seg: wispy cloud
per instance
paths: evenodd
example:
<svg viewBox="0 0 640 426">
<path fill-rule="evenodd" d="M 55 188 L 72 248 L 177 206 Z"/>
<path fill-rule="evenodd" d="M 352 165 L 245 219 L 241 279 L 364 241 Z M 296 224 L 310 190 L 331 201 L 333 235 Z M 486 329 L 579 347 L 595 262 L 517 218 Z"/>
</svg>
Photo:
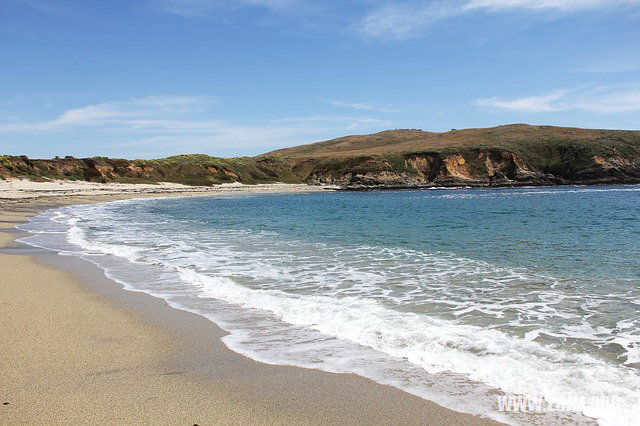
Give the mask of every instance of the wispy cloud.
<svg viewBox="0 0 640 426">
<path fill-rule="evenodd" d="M 344 134 L 344 130 L 363 132 L 374 129 L 381 130 L 389 127 L 393 125 L 392 121 L 377 118 L 347 115 L 339 116 L 326 116 L 319 115 L 315 116 L 289 117 L 270 120 L 269 123 L 273 125 L 284 125 L 296 127 L 302 127 L 310 129 L 318 129 L 316 130 L 331 128 L 343 130 L 342 135 Z"/>
<path fill-rule="evenodd" d="M 476 105 L 484 107 L 492 107 L 510 110 L 532 112 L 548 112 L 560 110 L 553 104 L 567 95 L 565 90 L 559 90 L 545 95 L 528 97 L 512 100 L 501 100 L 495 97 L 484 99 L 479 99 L 475 101 Z"/>
<path fill-rule="evenodd" d="M 623 7 L 636 6 L 640 5 L 640 0 L 440 0 L 433 1 L 417 0 L 400 2 L 387 1 L 375 7 L 353 25 L 354 30 L 365 37 L 372 38 L 399 40 L 409 39 L 420 35 L 423 30 L 438 21 L 458 15 L 466 14 L 475 11 L 498 12 L 505 12 L 519 9 L 524 10 L 553 11 L 565 13 L 569 13 L 593 9 L 616 9 Z"/>
<path fill-rule="evenodd" d="M 355 31 L 367 37 L 400 40 L 411 38 L 418 35 L 419 31 L 435 22 L 460 12 L 459 8 L 447 2 L 407 2 L 403 3 L 386 3 L 374 9 L 354 25 Z"/>
<path fill-rule="evenodd" d="M 275 17 L 278 22 L 285 19 L 289 24 L 296 22 L 308 29 L 313 28 L 341 32 L 345 29 L 362 37 L 372 39 L 403 40 L 421 35 L 424 30 L 436 22 L 456 16 L 478 12 L 495 13 L 519 10 L 538 11 L 548 11 L 557 14 L 565 14 L 588 10 L 616 10 L 620 8 L 640 5 L 640 0 L 403 0 L 399 1 L 387 0 L 371 0 L 345 1 L 345 4 L 307 0 L 153 0 L 160 9 L 166 12 L 186 17 L 203 17 L 224 20 L 236 12 L 249 8 L 260 9 L 271 18 Z"/>
<path fill-rule="evenodd" d="M 392 122 L 360 115 L 296 117 L 283 117 L 266 120 L 238 122 L 213 118 L 210 108 L 217 100 L 211 97 L 191 96 L 152 96 L 121 101 L 110 101 L 68 110 L 49 120 L 28 122 L 0 123 L 0 133 L 31 135 L 69 135 L 80 136 L 89 135 L 94 140 L 107 140 L 111 142 L 94 147 L 94 151 L 109 154 L 119 147 L 140 147 L 136 155 L 157 155 L 186 152 L 203 152 L 224 155 L 230 153 L 257 153 L 270 149 L 317 141 L 353 132 L 367 132 L 380 130 L 392 125 Z"/>
<path fill-rule="evenodd" d="M 400 110 L 389 105 L 382 106 L 368 103 L 358 102 L 348 102 L 340 100 L 330 99 L 321 98 L 321 100 L 334 106 L 354 109 L 359 110 L 382 112 L 388 113 L 399 112 Z"/>
<path fill-rule="evenodd" d="M 640 111 L 640 84 L 634 83 L 625 85 L 597 86 L 583 86 L 578 88 L 558 90 L 546 94 L 510 100 L 501 99 L 496 97 L 476 100 L 474 104 L 482 107 L 493 108 L 511 111 L 532 112 L 548 112 L 577 110 L 600 113 L 620 113 Z"/>
<path fill-rule="evenodd" d="M 83 126 L 124 125 L 131 125 L 137 123 L 142 123 L 149 117 L 173 116 L 187 113 L 192 114 L 198 111 L 202 111 L 207 105 L 214 101 L 212 97 L 192 96 L 151 96 L 122 101 L 115 101 L 99 103 L 65 111 L 54 119 L 44 121 L 23 123 L 8 123 L 0 124 L 0 131 L 26 132 L 51 130 Z"/>
</svg>

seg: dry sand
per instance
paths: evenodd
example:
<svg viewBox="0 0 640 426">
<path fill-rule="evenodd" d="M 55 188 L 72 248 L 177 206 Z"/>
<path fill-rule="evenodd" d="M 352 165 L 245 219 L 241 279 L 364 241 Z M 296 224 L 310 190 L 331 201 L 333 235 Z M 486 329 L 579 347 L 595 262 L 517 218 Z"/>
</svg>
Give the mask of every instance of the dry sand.
<svg viewBox="0 0 640 426">
<path fill-rule="evenodd" d="M 129 198 L 139 196 L 201 195 L 220 193 L 233 193 L 280 192 L 311 192 L 331 190 L 337 188 L 329 186 L 311 186 L 304 184 L 287 184 L 279 183 L 269 184 L 247 185 L 237 183 L 216 185 L 211 187 L 201 186 L 188 186 L 174 183 L 164 182 L 151 184 L 98 183 L 94 182 L 53 180 L 45 182 L 36 182 L 24 179 L 0 180 L 0 203 L 47 202 L 60 203 L 61 197 L 68 198 L 103 196 L 108 196 L 116 198 Z"/>
<path fill-rule="evenodd" d="M 225 333 L 206 318 L 169 307 L 164 301 L 141 293 L 125 291 L 94 266 L 77 258 L 66 257 L 13 242 L 21 234 L 13 229 L 16 224 L 47 206 L 21 203 L 0 204 L 0 404 L 0 424 L 122 423 L 233 424 L 382 424 L 493 424 L 489 420 L 458 413 L 393 388 L 353 375 L 328 373 L 315 370 L 261 364 L 231 351 L 219 340 Z M 85 194 L 67 195 L 57 198 L 60 203 L 101 201 L 129 197 L 131 193 L 98 196 Z"/>
</svg>

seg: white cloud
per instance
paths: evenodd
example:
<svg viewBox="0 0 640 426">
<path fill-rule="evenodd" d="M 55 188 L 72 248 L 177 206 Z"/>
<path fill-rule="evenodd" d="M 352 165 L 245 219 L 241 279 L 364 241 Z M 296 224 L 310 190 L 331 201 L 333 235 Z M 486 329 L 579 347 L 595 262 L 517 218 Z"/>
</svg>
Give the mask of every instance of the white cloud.
<svg viewBox="0 0 640 426">
<path fill-rule="evenodd" d="M 218 154 L 248 152 L 258 153 L 262 151 L 321 140 L 354 132 L 368 132 L 381 130 L 392 125 L 392 122 L 360 115 L 296 117 L 287 117 L 260 121 L 234 122 L 212 118 L 212 114 L 208 109 L 216 99 L 210 97 L 188 96 L 155 96 L 120 101 L 110 101 L 67 110 L 50 120 L 31 122 L 0 123 L 0 132 L 9 134 L 42 135 L 49 137 L 67 135 L 72 139 L 104 140 L 109 142 L 93 148 L 102 155 L 112 153 L 115 147 L 141 147 L 152 151 L 149 155 L 162 155 L 170 153 L 201 152 Z M 133 156 L 147 155 L 147 151 L 136 151 Z"/>
<path fill-rule="evenodd" d="M 198 96 L 153 96 L 149 97 L 137 98 L 126 101 L 115 101 L 99 103 L 65 111 L 53 120 L 27 123 L 16 123 L 0 124 L 0 131 L 13 131 L 20 132 L 53 130 L 57 129 L 82 126 L 120 125 L 140 121 L 146 117 L 173 116 L 183 114 L 192 114 L 203 110 L 207 104 L 213 102 L 214 98 Z"/>
<path fill-rule="evenodd" d="M 533 112 L 543 112 L 558 111 L 557 107 L 552 104 L 561 99 L 567 92 L 563 90 L 561 90 L 544 95 L 528 97 L 509 101 L 501 100 L 496 97 L 476 100 L 475 105 L 486 107 L 493 107 L 510 110 Z"/>
<path fill-rule="evenodd" d="M 640 0 L 442 0 L 436 1 L 412 0 L 401 2 L 392 2 L 388 1 L 375 7 L 363 18 L 354 24 L 354 30 L 365 37 L 401 40 L 418 36 L 423 30 L 435 22 L 450 17 L 476 11 L 499 12 L 520 9 L 541 11 L 546 10 L 568 13 L 592 9 L 613 9 L 624 7 L 640 5 Z"/>
<path fill-rule="evenodd" d="M 359 102 L 345 102 L 347 101 L 329 99 L 321 98 L 321 100 L 330 104 L 334 106 L 341 107 L 350 108 L 360 110 L 372 111 L 389 113 L 392 112 L 399 112 L 400 110 L 389 105 L 381 106 L 367 103 Z"/>
<path fill-rule="evenodd" d="M 387 3 L 374 9 L 355 25 L 356 31 L 367 37 L 378 38 L 386 38 L 398 40 L 404 40 L 415 36 L 419 30 L 437 21 L 457 13 L 457 8 L 452 7 L 449 3 L 442 3 L 407 2 L 403 3 Z"/>
<path fill-rule="evenodd" d="M 583 97 L 576 106 L 580 109 L 597 112 L 616 113 L 635 111 L 640 111 L 640 88 L 636 88 L 631 90 L 615 90 L 609 93 L 610 87 L 602 87 L 594 90 Z"/>
<path fill-rule="evenodd" d="M 352 116 L 347 115 L 345 116 L 315 116 L 289 117 L 270 120 L 269 124 L 282 125 L 311 129 L 315 129 L 318 134 L 324 129 L 333 129 L 331 133 L 343 136 L 346 131 L 351 131 L 366 132 L 372 130 L 382 130 L 392 126 L 394 122 L 387 120 L 382 120 L 377 118 Z"/>
<path fill-rule="evenodd" d="M 571 89 L 558 90 L 547 94 L 511 100 L 503 100 L 496 97 L 476 100 L 474 104 L 482 107 L 502 109 L 510 111 L 533 112 L 547 112 L 577 110 L 600 113 L 620 113 L 640 111 L 640 84 L 635 83 L 626 85 L 604 86 L 587 86 Z"/>
</svg>

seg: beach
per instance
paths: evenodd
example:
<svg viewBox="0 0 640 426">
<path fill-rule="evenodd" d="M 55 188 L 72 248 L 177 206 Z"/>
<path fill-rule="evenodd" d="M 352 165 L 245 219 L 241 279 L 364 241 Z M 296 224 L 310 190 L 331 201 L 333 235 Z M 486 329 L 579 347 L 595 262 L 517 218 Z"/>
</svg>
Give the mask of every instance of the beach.
<svg viewBox="0 0 640 426">
<path fill-rule="evenodd" d="M 400 390 L 351 374 L 334 374 L 316 370 L 259 363 L 230 350 L 220 340 L 226 333 L 204 317 L 170 307 L 164 300 L 139 292 L 127 291 L 92 264 L 71 256 L 63 256 L 14 242 L 26 234 L 15 230 L 15 226 L 41 211 L 60 205 L 95 203 L 138 197 L 181 195 L 203 195 L 219 192 L 298 192 L 327 190 L 302 185 L 232 186 L 211 188 L 195 188 L 172 185 L 130 185 L 11 181 L 0 183 L 0 238 L 1 304 L 0 325 L 3 331 L 0 349 L 0 403 L 0 420 L 3 424 L 42 423 L 50 424 L 104 422 L 115 423 L 242 424 L 361 424 L 365 423 L 448 424 L 496 424 L 490 420 L 456 412 Z"/>
</svg>

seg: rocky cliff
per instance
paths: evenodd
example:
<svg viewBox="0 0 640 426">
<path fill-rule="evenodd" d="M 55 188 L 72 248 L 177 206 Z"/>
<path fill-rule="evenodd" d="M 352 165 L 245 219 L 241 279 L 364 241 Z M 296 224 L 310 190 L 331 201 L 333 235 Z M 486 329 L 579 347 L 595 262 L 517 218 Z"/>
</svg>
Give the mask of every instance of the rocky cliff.
<svg viewBox="0 0 640 426">
<path fill-rule="evenodd" d="M 640 156 L 633 158 L 627 158 L 616 155 L 606 156 L 595 155 L 576 166 L 573 158 L 565 157 L 554 164 L 527 162 L 512 152 L 498 149 L 479 149 L 450 154 L 442 153 L 413 153 L 395 157 L 361 157 L 328 162 L 320 161 L 307 178 L 307 183 L 339 185 L 348 189 L 405 188 L 440 186 L 501 186 L 640 183 Z"/>
<path fill-rule="evenodd" d="M 155 160 L 130 160 L 99 157 L 78 159 L 73 157 L 57 158 L 49 160 L 36 160 L 21 156 L 0 156 L 0 178 L 15 177 L 23 177 L 37 180 L 52 179 L 64 179 L 109 182 L 143 183 L 172 182 L 190 185 L 210 185 L 231 182 L 240 182 L 249 184 L 274 182 L 278 181 L 297 183 L 302 182 L 304 175 L 297 175 L 290 163 L 280 158 L 262 158 L 258 159 L 249 157 L 226 159 L 201 155 L 183 155 Z"/>
</svg>

